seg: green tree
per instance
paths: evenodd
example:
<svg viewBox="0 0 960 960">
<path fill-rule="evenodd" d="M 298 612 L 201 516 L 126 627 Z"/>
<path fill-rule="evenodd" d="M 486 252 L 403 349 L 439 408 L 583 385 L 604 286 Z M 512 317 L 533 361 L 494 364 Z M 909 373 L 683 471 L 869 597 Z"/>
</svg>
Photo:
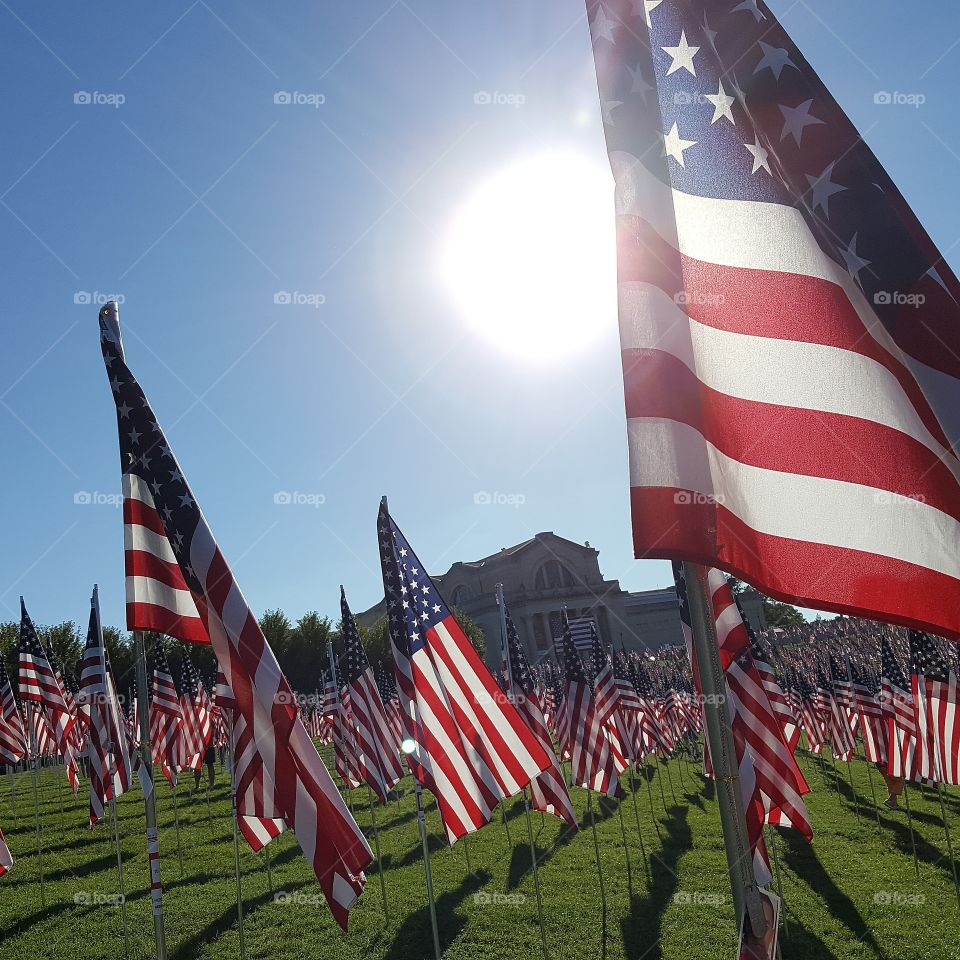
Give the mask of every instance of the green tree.
<svg viewBox="0 0 960 960">
<path fill-rule="evenodd" d="M 777 601 L 760 594 L 765 618 L 769 627 L 775 627 L 784 628 L 803 625 L 806 621 L 798 608 L 785 602 Z M 725 578 L 735 597 L 739 597 L 748 589 L 753 589 L 741 580 L 727 573 Z"/>
</svg>

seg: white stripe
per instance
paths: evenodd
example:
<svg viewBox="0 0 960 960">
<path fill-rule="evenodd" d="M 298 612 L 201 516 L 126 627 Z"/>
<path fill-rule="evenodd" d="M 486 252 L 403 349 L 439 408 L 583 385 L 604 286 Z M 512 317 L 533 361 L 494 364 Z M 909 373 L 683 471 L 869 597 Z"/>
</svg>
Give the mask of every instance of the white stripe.
<svg viewBox="0 0 960 960">
<path fill-rule="evenodd" d="M 931 569 L 954 578 L 960 577 L 960 523 L 933 506 L 913 500 L 889 497 L 889 502 L 879 502 L 877 489 L 849 482 L 780 472 L 743 464 L 723 454 L 694 429 L 682 423 L 654 418 L 632 418 L 628 425 L 632 487 L 663 487 L 690 490 L 716 500 L 753 530 L 770 535 L 873 553 Z"/>
<path fill-rule="evenodd" d="M 660 350 L 677 358 L 705 385 L 728 396 L 756 402 L 852 416 L 889 427 L 910 436 L 934 452 L 960 477 L 960 465 L 929 432 L 896 378 L 885 366 L 861 353 L 820 344 L 743 334 L 707 326 L 688 316 L 663 290 L 648 283 L 634 281 L 619 284 L 619 298 L 622 348 Z"/>
<path fill-rule="evenodd" d="M 187 618 L 199 618 L 199 613 L 190 591 L 176 589 L 152 578 L 139 576 L 127 576 L 126 581 L 126 592 L 127 602 L 149 604 L 165 608 L 179 616 Z"/>
<path fill-rule="evenodd" d="M 177 565 L 177 559 L 167 538 L 139 524 L 125 523 L 124 528 L 124 546 L 126 552 L 137 551 L 153 555 L 166 562 Z"/>
</svg>

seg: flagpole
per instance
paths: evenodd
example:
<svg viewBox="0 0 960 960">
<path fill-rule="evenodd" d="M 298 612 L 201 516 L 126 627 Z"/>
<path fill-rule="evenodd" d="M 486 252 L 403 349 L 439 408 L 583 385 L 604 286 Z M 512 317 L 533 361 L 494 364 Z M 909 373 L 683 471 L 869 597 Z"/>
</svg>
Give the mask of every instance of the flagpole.
<svg viewBox="0 0 960 960">
<path fill-rule="evenodd" d="M 748 916 L 753 934 L 758 938 L 763 937 L 768 928 L 753 870 L 753 858 L 747 835 L 745 815 L 740 789 L 739 771 L 727 702 L 725 679 L 720 661 L 716 625 L 707 591 L 705 567 L 684 561 L 683 568 L 691 621 L 693 643 L 704 702 L 703 709 L 707 741 L 710 749 L 722 828 L 738 929 L 742 924 L 744 916 Z"/>
<path fill-rule="evenodd" d="M 231 762 L 230 767 L 231 778 L 232 834 L 234 855 L 238 926 L 240 953 L 242 960 L 246 959 L 240 860 L 237 823 L 236 770 L 233 711 L 229 710 L 228 733 L 230 745 Z"/>
<path fill-rule="evenodd" d="M 29 733 L 30 752 L 32 756 L 32 780 L 35 816 L 35 821 L 37 848 L 41 903 L 42 908 L 46 908 L 44 879 L 43 856 L 40 829 L 38 787 L 38 778 L 39 756 L 36 749 L 35 726 L 35 719 L 33 715 L 38 708 L 37 704 L 31 702 L 31 719 Z"/>
<path fill-rule="evenodd" d="M 159 844 L 156 810 L 156 799 L 153 780 L 154 772 L 149 726 L 149 706 L 147 694 L 146 654 L 143 633 L 137 630 L 134 634 L 138 708 L 140 728 L 141 767 L 138 773 L 144 794 L 147 845 L 150 864 L 152 910 L 153 914 L 156 952 L 156 960 L 166 960 L 166 951 L 163 909 L 163 891 L 160 873 Z"/>
<path fill-rule="evenodd" d="M 375 806 L 372 792 L 368 783 L 366 783 L 371 816 L 372 826 L 374 837 L 377 866 L 384 912 L 385 922 L 389 923 L 389 915 L 384 874 L 381 858 L 379 834 L 377 821 L 375 811 Z"/>
<path fill-rule="evenodd" d="M 952 873 L 958 905 L 960 907 L 960 884 L 958 884 L 958 876 L 956 862 L 954 855 L 951 836 L 944 803 L 942 786 L 939 779 L 936 784 L 947 845 L 951 863 Z"/>
<path fill-rule="evenodd" d="M 172 796 L 178 857 L 180 874 L 181 881 L 184 875 L 183 859 L 181 839 L 180 825 L 178 813 L 177 794 L 177 784 L 178 770 L 174 769 L 173 773 Z"/>
<path fill-rule="evenodd" d="M 118 883 L 124 939 L 124 956 L 129 959 L 129 936 L 126 906 L 125 888 L 123 871 L 118 819 L 115 800 L 112 796 L 109 802 L 111 818 L 113 824 L 116 846 Z"/>
<path fill-rule="evenodd" d="M 422 788 L 415 773 L 413 777 L 417 817 L 420 832 L 423 851 L 426 883 L 435 956 L 435 960 L 442 960 L 442 955 L 440 947 L 430 860 L 430 855 L 426 825 L 426 820 L 422 797 Z"/>
<path fill-rule="evenodd" d="M 538 863 L 529 803 L 528 786 L 523 787 L 524 810 L 530 849 L 536 896 L 538 916 L 544 960 L 549 960 L 549 955 L 545 931 Z M 506 678 L 508 693 L 512 700 L 513 675 L 506 621 L 506 611 L 502 583 L 497 583 L 496 588 L 496 599 L 500 614 L 502 661 L 507 664 L 507 674 Z M 506 826 L 505 810 L 504 821 Z"/>
<path fill-rule="evenodd" d="M 906 806 L 909 831 L 916 875 L 918 879 L 920 875 L 918 859 L 916 849 L 915 838 L 909 798 L 909 784 L 905 778 L 903 793 Z"/>
</svg>

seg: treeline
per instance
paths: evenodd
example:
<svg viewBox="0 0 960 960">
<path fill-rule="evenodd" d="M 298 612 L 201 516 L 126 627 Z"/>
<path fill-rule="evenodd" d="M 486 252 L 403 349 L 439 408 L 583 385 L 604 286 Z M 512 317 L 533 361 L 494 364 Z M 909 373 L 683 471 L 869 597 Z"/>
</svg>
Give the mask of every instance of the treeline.
<svg viewBox="0 0 960 960">
<path fill-rule="evenodd" d="M 266 611 L 259 619 L 260 625 L 292 687 L 299 692 L 310 693 L 323 688 L 323 674 L 328 665 L 327 642 L 332 640 L 336 657 L 343 653 L 340 622 L 334 622 L 316 612 L 308 612 L 294 622 L 279 609 Z M 80 666 L 86 641 L 86 625 L 66 621 L 56 625 L 42 626 L 35 623 L 38 635 L 45 648 L 50 644 L 60 670 L 68 681 L 79 680 Z M 217 670 L 215 657 L 210 647 L 179 642 L 157 634 L 146 634 L 149 670 L 153 668 L 150 652 L 158 642 L 165 650 L 175 678 L 179 683 L 183 655 L 185 651 L 201 675 L 209 684 L 214 682 Z M 104 638 L 119 693 L 126 694 L 133 686 L 136 677 L 132 636 L 114 627 L 103 626 Z M 370 662 L 376 666 L 382 663 L 393 670 L 385 619 L 370 629 L 359 628 Z M 0 624 L 0 654 L 15 690 L 17 683 L 17 652 L 19 623 L 8 622 Z M 484 635 L 478 626 L 460 611 L 454 609 L 454 615 L 482 657 L 485 651 Z"/>
</svg>

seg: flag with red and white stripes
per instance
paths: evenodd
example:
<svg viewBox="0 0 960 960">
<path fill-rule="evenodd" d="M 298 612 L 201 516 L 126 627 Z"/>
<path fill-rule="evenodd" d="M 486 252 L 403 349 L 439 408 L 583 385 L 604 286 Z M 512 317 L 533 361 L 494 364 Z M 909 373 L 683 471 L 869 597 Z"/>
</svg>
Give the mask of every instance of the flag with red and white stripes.
<svg viewBox="0 0 960 960">
<path fill-rule="evenodd" d="M 920 777 L 946 784 L 960 785 L 960 710 L 958 706 L 958 683 L 956 663 L 943 638 L 919 631 L 910 630 L 911 677 L 917 733 L 917 767 Z"/>
<path fill-rule="evenodd" d="M 954 440 L 960 433 L 960 284 L 885 170 L 763 0 L 745 2 L 586 0 L 607 149 L 615 180 L 619 316 L 626 405 L 635 556 L 692 560 L 734 572 L 778 600 L 925 628 L 956 639 L 960 633 L 960 466 Z"/>
<path fill-rule="evenodd" d="M 114 746 L 109 715 L 105 654 L 95 608 L 91 605 L 86 645 L 81 663 L 80 689 L 77 701 L 88 717 L 87 742 L 87 766 L 90 804 L 89 819 L 91 827 L 103 818 L 105 806 L 113 795 L 111 771 L 113 763 L 112 751 Z"/>
<path fill-rule="evenodd" d="M 886 630 L 881 637 L 881 705 L 887 727 L 887 773 L 891 776 L 914 780 L 917 769 L 917 724 L 909 666 L 909 650 L 902 639 Z"/>
<path fill-rule="evenodd" d="M 32 706 L 35 737 L 34 746 L 39 756 L 47 750 L 47 739 L 63 759 L 71 785 L 75 791 L 79 784 L 73 742 L 73 729 L 77 718 L 71 711 L 62 685 L 39 641 L 32 621 L 21 596 L 21 619 L 19 635 L 19 692 L 21 703 Z"/>
<path fill-rule="evenodd" d="M 23 722 L 3 660 L 0 657 L 0 763 L 7 765 L 15 765 L 27 754 L 27 737 Z"/>
<path fill-rule="evenodd" d="M 533 809 L 561 817 L 575 830 L 579 827 L 572 806 L 562 770 L 554 752 L 550 734 L 545 721 L 533 677 L 526 654 L 505 602 L 498 593 L 498 603 L 502 604 L 506 629 L 506 636 L 501 635 L 502 657 L 507 666 L 507 694 L 531 731 L 537 738 L 552 761 L 549 767 L 535 777 L 530 783 L 530 804 Z"/>
<path fill-rule="evenodd" d="M 161 763 L 162 770 L 171 787 L 175 787 L 177 770 L 182 766 L 183 752 L 182 744 L 184 721 L 179 695 L 162 646 L 157 642 L 155 646 L 152 697 L 150 701 L 149 720 L 150 737 L 154 759 Z"/>
<path fill-rule="evenodd" d="M 116 303 L 110 302 L 100 310 L 101 347 L 116 406 L 121 455 L 127 575 L 127 627 L 133 630 L 157 630 L 183 641 L 211 643 L 220 668 L 233 694 L 236 715 L 243 718 L 248 739 L 237 753 L 238 794 L 242 797 L 249 791 L 257 811 L 292 828 L 338 922 L 345 927 L 349 913 L 365 884 L 364 870 L 373 858 L 366 840 L 350 814 L 298 716 L 294 694 L 216 542 L 144 394 L 125 362 Z M 257 851 L 269 840 L 244 834 Z"/>
<path fill-rule="evenodd" d="M 583 662 L 570 633 L 566 610 L 563 610 L 561 639 L 563 686 L 563 700 L 558 711 L 558 727 L 564 738 L 561 744 L 563 753 L 570 757 L 572 782 L 584 788 L 613 796 L 620 793 L 617 765 L 607 733 L 606 721 L 607 716 L 598 705 L 593 683 L 587 675 Z"/>
<path fill-rule="evenodd" d="M 353 617 L 341 585 L 341 633 L 344 645 L 344 665 L 341 672 L 341 686 L 349 706 L 358 758 L 360 776 L 371 788 L 382 803 L 386 803 L 390 791 L 403 776 L 403 769 L 399 756 L 399 744 L 396 738 Z"/>
<path fill-rule="evenodd" d="M 0 833 L 0 878 L 12 868 L 13 860 L 1 830 Z"/>
<path fill-rule="evenodd" d="M 380 506 L 377 529 L 391 643 L 406 733 L 415 746 L 407 758 L 412 774 L 435 795 L 450 843 L 488 823 L 498 802 L 517 793 L 553 762 L 544 748 L 503 693 L 446 604 L 407 541 L 390 516 L 384 499 Z"/>
</svg>

